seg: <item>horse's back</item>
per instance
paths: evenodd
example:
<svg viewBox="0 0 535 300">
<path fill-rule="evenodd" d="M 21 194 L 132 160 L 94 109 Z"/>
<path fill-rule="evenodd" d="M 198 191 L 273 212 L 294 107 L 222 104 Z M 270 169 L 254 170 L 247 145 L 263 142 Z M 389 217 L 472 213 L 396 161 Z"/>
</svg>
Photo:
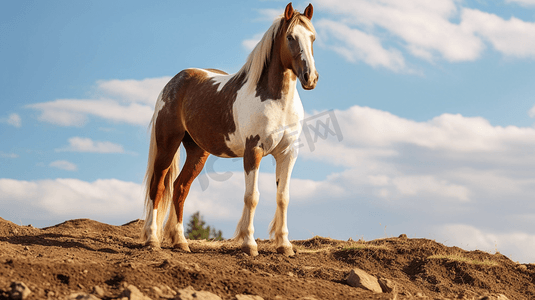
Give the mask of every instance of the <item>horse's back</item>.
<svg viewBox="0 0 535 300">
<path fill-rule="evenodd" d="M 217 156 L 228 157 L 238 157 L 227 145 L 228 136 L 236 130 L 233 114 L 233 106 L 238 91 L 244 83 L 244 76 L 237 76 L 229 75 L 223 71 L 215 69 L 196 69 L 192 68 L 183 70 L 173 77 L 164 88 L 161 99 L 163 103 L 161 111 L 169 111 L 168 116 L 176 118 L 167 122 L 177 122 L 183 130 L 187 132 L 198 145 L 206 151 Z"/>
</svg>

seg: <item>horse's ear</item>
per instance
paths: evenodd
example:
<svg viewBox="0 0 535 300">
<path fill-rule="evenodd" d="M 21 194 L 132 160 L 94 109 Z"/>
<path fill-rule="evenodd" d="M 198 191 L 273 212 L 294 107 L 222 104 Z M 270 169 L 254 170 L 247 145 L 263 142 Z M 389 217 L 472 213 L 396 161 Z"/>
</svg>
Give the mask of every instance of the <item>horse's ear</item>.
<svg viewBox="0 0 535 300">
<path fill-rule="evenodd" d="M 291 2 L 286 6 L 284 14 L 285 18 L 287 21 L 291 19 L 293 17 L 294 11 L 293 7 Z"/>
<path fill-rule="evenodd" d="M 309 4 L 306 8 L 304 12 L 304 15 L 310 20 L 311 20 L 313 13 L 313 8 L 312 4 L 309 3 Z"/>
</svg>

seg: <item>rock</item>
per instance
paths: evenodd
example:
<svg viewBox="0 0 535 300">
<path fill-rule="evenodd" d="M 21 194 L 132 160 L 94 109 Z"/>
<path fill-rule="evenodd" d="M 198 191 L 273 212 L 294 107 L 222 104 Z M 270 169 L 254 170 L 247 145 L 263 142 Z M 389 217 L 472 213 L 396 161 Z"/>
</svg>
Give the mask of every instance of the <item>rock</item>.
<svg viewBox="0 0 535 300">
<path fill-rule="evenodd" d="M 178 295 L 173 299 L 176 300 L 223 300 L 218 296 L 210 292 L 204 291 L 196 291 L 193 287 L 189 286 L 188 287 L 184 289 L 178 290 Z"/>
<path fill-rule="evenodd" d="M 138 288 L 132 285 L 128 285 L 124 291 L 122 293 L 120 297 L 125 297 L 129 300 L 151 300 L 150 298 L 145 296 Z"/>
<path fill-rule="evenodd" d="M 346 280 L 346 281 L 350 286 L 357 287 L 372 291 L 378 293 L 382 293 L 382 290 L 376 277 L 370 275 L 361 269 L 355 268 L 350 273 Z"/>
<path fill-rule="evenodd" d="M 10 298 L 14 300 L 20 300 L 25 299 L 33 292 L 22 282 L 12 282 L 10 286 L 11 288 L 10 294 Z"/>
<path fill-rule="evenodd" d="M 478 299 L 479 300 L 509 300 L 505 295 L 501 294 L 490 294 L 485 296 L 484 296 Z"/>
<path fill-rule="evenodd" d="M 161 285 L 159 286 L 162 291 L 166 296 L 168 298 L 173 298 L 173 296 L 177 294 L 177 292 L 169 287 L 170 286 L 165 285 Z"/>
<path fill-rule="evenodd" d="M 164 294 L 162 290 L 158 287 L 154 287 L 156 286 L 152 287 L 151 286 L 151 291 L 155 294 L 160 298 L 164 297 Z"/>
<path fill-rule="evenodd" d="M 394 291 L 396 287 L 394 282 L 388 279 L 384 278 L 379 278 L 378 281 L 381 288 L 384 293 L 390 293 Z"/>
<path fill-rule="evenodd" d="M 94 286 L 92 289 L 91 294 L 93 294 L 99 297 L 99 298 L 103 298 L 105 294 L 105 293 L 104 289 L 99 286 Z"/>
<path fill-rule="evenodd" d="M 400 234 L 398 238 L 407 239 L 408 238 L 406 234 Z"/>
<path fill-rule="evenodd" d="M 522 264 L 523 265 L 519 265 L 515 268 L 517 268 L 517 270 L 525 272 L 523 271 L 527 271 L 527 266 Z"/>
<path fill-rule="evenodd" d="M 100 299 L 91 294 L 81 293 L 74 293 L 65 298 L 68 300 L 98 300 Z"/>
<path fill-rule="evenodd" d="M 256 295 L 248 295 L 240 294 L 235 296 L 237 300 L 265 300 L 261 297 Z"/>
</svg>

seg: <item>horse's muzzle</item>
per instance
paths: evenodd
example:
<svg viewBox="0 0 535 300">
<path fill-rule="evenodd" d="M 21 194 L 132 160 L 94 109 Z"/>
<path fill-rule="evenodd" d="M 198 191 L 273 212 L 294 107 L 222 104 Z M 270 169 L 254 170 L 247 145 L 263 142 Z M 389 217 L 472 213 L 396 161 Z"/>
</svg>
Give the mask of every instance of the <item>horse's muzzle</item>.
<svg viewBox="0 0 535 300">
<path fill-rule="evenodd" d="M 300 79 L 303 89 L 307 90 L 311 90 L 315 88 L 318 80 L 319 78 L 319 73 L 316 71 L 315 70 L 313 75 L 312 75 L 308 72 L 304 72 L 300 78 Z"/>
</svg>

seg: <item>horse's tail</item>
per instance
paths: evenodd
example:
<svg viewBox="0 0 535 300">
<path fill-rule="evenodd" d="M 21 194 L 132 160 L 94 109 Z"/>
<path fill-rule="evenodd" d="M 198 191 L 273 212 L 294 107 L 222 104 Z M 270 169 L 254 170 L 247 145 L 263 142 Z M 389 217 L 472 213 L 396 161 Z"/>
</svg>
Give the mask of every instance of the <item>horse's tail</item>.
<svg viewBox="0 0 535 300">
<path fill-rule="evenodd" d="M 173 182 L 177 176 L 179 171 L 179 161 L 180 151 L 177 150 L 165 178 L 165 188 L 163 196 L 156 209 L 157 209 L 156 223 L 151 226 L 157 225 L 158 231 L 158 238 L 160 242 L 163 240 L 162 228 L 169 209 L 171 206 L 171 212 L 168 219 L 165 232 L 168 231 L 169 226 L 177 224 L 176 215 L 174 212 L 174 204 L 172 203 L 173 191 Z M 145 192 L 144 225 L 142 231 L 142 239 L 146 241 L 150 232 L 150 227 L 153 222 L 153 201 L 150 196 L 150 189 L 154 173 L 154 166 L 158 148 L 156 141 L 155 128 L 155 119 L 157 115 L 157 111 L 156 109 L 149 126 L 151 133 L 149 155 L 147 169 L 144 181 L 145 185 Z M 161 102 L 161 94 L 157 101 Z"/>
</svg>

